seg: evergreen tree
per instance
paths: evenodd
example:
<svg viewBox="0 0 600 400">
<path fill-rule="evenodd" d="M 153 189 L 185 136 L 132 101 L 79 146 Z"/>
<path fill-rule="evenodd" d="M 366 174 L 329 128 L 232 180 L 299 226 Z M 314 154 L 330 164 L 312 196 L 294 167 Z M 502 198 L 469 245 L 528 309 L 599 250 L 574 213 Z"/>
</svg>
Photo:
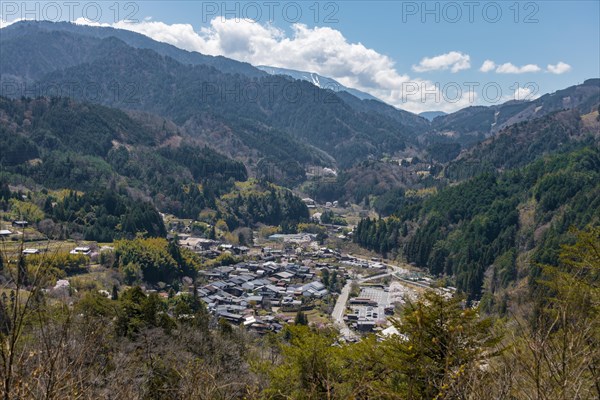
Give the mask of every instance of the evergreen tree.
<svg viewBox="0 0 600 400">
<path fill-rule="evenodd" d="M 299 310 L 296 314 L 295 319 L 294 321 L 295 325 L 308 325 L 308 319 L 304 312 L 301 310 Z"/>
<path fill-rule="evenodd" d="M 216 226 L 212 225 L 209 231 L 208 239 L 209 238 L 211 240 L 216 240 L 216 232 L 215 227 Z"/>
<path fill-rule="evenodd" d="M 329 287 L 330 285 L 330 272 L 328 268 L 323 268 L 321 272 L 321 280 L 323 284 L 325 287 Z"/>
<path fill-rule="evenodd" d="M 410 301 L 406 304 L 400 319 L 392 323 L 404 335 L 383 343 L 389 347 L 389 356 L 385 361 L 397 377 L 397 382 L 403 382 L 396 389 L 402 394 L 400 398 L 411 399 L 455 398 L 452 393 L 456 394 L 467 388 L 462 381 L 463 377 L 468 377 L 467 370 L 476 370 L 478 363 L 483 361 L 501 339 L 492 332 L 492 320 L 480 318 L 477 309 L 462 307 L 462 298 L 456 297 L 448 299 L 443 295 L 429 290 L 417 302 Z"/>
<path fill-rule="evenodd" d="M 115 283 L 112 288 L 111 299 L 114 301 L 118 300 L 119 296 L 118 291 L 118 287 Z"/>
</svg>

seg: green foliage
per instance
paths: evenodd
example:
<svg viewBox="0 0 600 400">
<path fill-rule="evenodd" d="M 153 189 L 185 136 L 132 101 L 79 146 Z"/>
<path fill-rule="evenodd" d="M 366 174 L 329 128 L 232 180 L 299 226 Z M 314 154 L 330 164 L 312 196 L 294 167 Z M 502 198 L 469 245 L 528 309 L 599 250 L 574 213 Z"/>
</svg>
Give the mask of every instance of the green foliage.
<svg viewBox="0 0 600 400">
<path fill-rule="evenodd" d="M 139 286 L 123 291 L 120 301 L 117 313 L 116 332 L 119 336 L 125 336 L 129 338 L 134 339 L 142 330 L 153 327 L 159 327 L 168 332 L 175 327 L 175 322 L 166 314 L 167 308 L 166 304 L 155 294 L 146 295 Z"/>
<path fill-rule="evenodd" d="M 446 163 L 451 161 L 459 155 L 461 148 L 460 144 L 454 143 L 435 142 L 428 146 L 427 150 L 429 154 L 434 160 L 442 163 Z"/>
<path fill-rule="evenodd" d="M 331 224 L 344 226 L 348 225 L 344 218 L 335 215 L 333 211 L 329 210 L 325 210 L 322 214 L 320 219 L 323 224 Z"/>
<path fill-rule="evenodd" d="M 227 214 L 231 216 L 227 221 L 227 225 L 230 231 L 241 225 L 250 226 L 259 223 L 270 225 L 294 226 L 302 222 L 306 223 L 309 219 L 309 211 L 305 204 L 296 196 L 291 191 L 283 189 L 277 189 L 272 186 L 268 186 L 264 192 L 258 192 L 254 191 L 229 197 L 226 201 Z"/>
<path fill-rule="evenodd" d="M 133 238 L 139 233 L 152 237 L 166 236 L 166 231 L 161 217 L 151 204 L 141 201 L 136 201 L 127 196 L 111 190 L 104 190 L 87 193 L 80 195 L 75 192 L 71 192 L 54 206 L 51 210 L 51 214 L 55 221 L 66 222 L 68 227 L 72 230 L 81 230 L 86 240 L 93 240 L 101 242 L 111 242 L 116 239 L 125 238 Z"/>
<path fill-rule="evenodd" d="M 85 293 L 83 297 L 76 303 L 76 310 L 86 317 L 91 319 L 100 318 L 113 318 L 117 313 L 118 308 L 111 300 L 100 294 L 94 291 L 90 291 Z"/>
<path fill-rule="evenodd" d="M 263 394 L 266 398 L 281 399 L 415 399 L 451 399 L 467 391 L 470 375 L 477 372 L 482 361 L 493 359 L 500 337 L 494 334 L 491 320 L 480 318 L 476 309 L 463 308 L 460 298 L 446 298 L 433 292 L 429 292 L 417 301 L 408 303 L 401 317 L 393 323 L 402 334 L 378 340 L 373 336 L 363 338 L 359 344 L 336 344 L 336 333 L 328 330 L 315 330 L 299 324 L 286 327 L 280 335 L 279 345 L 282 357 L 281 363 L 266 370 L 271 380 Z"/>
<path fill-rule="evenodd" d="M 398 246 L 398 231 L 401 225 L 401 221 L 393 217 L 387 220 L 379 219 L 362 219 L 355 230 L 354 237 L 354 241 L 369 249 L 385 254 L 392 249 Z"/>
<path fill-rule="evenodd" d="M 392 214 L 401 208 L 406 202 L 405 198 L 405 194 L 403 189 L 395 189 L 389 191 L 378 197 L 373 204 L 373 208 L 382 216 L 388 216 Z"/>
<path fill-rule="evenodd" d="M 118 300 L 119 296 L 119 290 L 117 285 L 115 283 L 112 288 L 111 295 L 111 300 Z"/>
<path fill-rule="evenodd" d="M 522 229 L 532 235 L 536 227 L 552 221 L 534 252 L 534 259 L 553 264 L 557 263 L 558 247 L 570 226 L 582 227 L 592 221 L 597 221 L 600 214 L 600 173 L 600 153 L 596 147 L 588 147 L 577 151 L 535 162 L 524 168 L 497 175 L 487 173 L 454 186 L 450 186 L 429 197 L 400 209 L 394 216 L 385 220 L 364 219 L 358 224 L 354 237 L 354 241 L 365 247 L 384 254 L 389 251 L 403 251 L 408 261 L 429 270 L 432 274 L 454 276 L 458 288 L 468 294 L 470 300 L 481 297 L 484 273 L 494 264 L 494 276 L 499 286 L 505 287 L 516 278 L 517 232 Z M 529 204 L 532 200 L 536 203 L 534 226 L 522 227 L 519 220 L 519 207 L 523 204 Z M 407 226 L 414 227 L 409 233 Z M 535 277 L 536 268 L 531 270 Z"/>
<path fill-rule="evenodd" d="M 11 211 L 11 215 L 14 220 L 25 220 L 29 222 L 38 222 L 44 218 L 44 213 L 37 205 L 30 202 L 22 201 L 12 198 L 14 199 L 10 199 L 8 207 L 9 207 Z"/>
<path fill-rule="evenodd" d="M 231 178 L 238 181 L 243 181 L 247 179 L 247 173 L 246 169 L 242 163 L 220 156 L 219 154 L 205 146 L 200 150 L 194 147 L 188 146 L 182 146 L 177 148 L 167 147 L 162 148 L 159 153 L 167 159 L 188 168 L 196 181 L 202 181 L 210 178 L 216 180 L 226 180 Z"/>
<path fill-rule="evenodd" d="M 204 333 L 208 333 L 208 327 L 210 316 L 205 304 L 196 296 L 188 294 L 182 294 L 169 300 L 169 306 L 174 316 L 180 321 L 190 324 Z"/>
<path fill-rule="evenodd" d="M 26 258 L 28 264 L 32 266 L 39 266 L 45 270 L 50 271 L 61 271 L 67 276 L 76 274 L 85 271 L 85 267 L 89 265 L 90 260 L 87 256 L 79 254 L 57 253 L 58 254 L 44 255 L 31 255 Z"/>
<path fill-rule="evenodd" d="M 324 227 L 318 224 L 312 223 L 300 223 L 302 224 L 298 224 L 298 230 L 299 232 L 303 232 L 317 234 L 326 234 L 328 230 Z"/>
<path fill-rule="evenodd" d="M 332 272 L 327 268 L 323 268 L 321 271 L 321 281 L 330 292 L 335 293 L 339 293 L 344 283 L 339 277 L 336 269 Z"/>
<path fill-rule="evenodd" d="M 296 314 L 294 321 L 294 324 L 297 325 L 308 325 L 309 321 L 308 322 L 308 318 L 306 315 L 303 311 L 299 310 Z"/>
<path fill-rule="evenodd" d="M 335 340 L 335 332 L 319 332 L 302 325 L 286 327 L 284 337 L 288 336 L 287 341 L 281 344 L 281 350 L 283 357 L 283 363 L 270 371 L 271 384 L 266 392 L 266 396 L 271 398 L 314 399 L 330 398 L 335 385 L 340 380 L 341 370 L 339 355 L 339 348 L 332 346 Z"/>
<path fill-rule="evenodd" d="M 467 371 L 478 368 L 478 363 L 489 356 L 501 338 L 493 333 L 491 319 L 480 319 L 477 309 L 462 308 L 460 297 L 447 298 L 443 295 L 428 291 L 416 302 L 409 301 L 402 312 L 400 319 L 395 321 L 394 325 L 402 335 L 394 337 L 385 342 L 394 356 L 385 360 L 395 372 L 393 388 L 401 394 L 400 398 L 413 399 L 454 398 L 451 393 L 459 394 L 465 386 L 462 381 Z"/>
<path fill-rule="evenodd" d="M 11 123 L 0 125 L 0 146 L 3 150 L 0 161 L 9 173 L 30 178 L 35 182 L 51 189 L 61 189 L 66 188 L 88 192 L 98 192 L 100 187 L 109 187 L 115 191 L 116 182 L 139 191 L 154 199 L 156 205 L 163 210 L 184 218 L 196 218 L 205 207 L 215 207 L 217 198 L 231 189 L 235 180 L 245 180 L 248 175 L 243 164 L 225 157 L 213 150 L 182 140 L 176 147 L 158 146 L 163 140 L 176 134 L 149 121 L 145 126 L 120 111 L 90 104 L 80 104 L 68 99 L 33 99 L 10 100 L 0 97 L 0 108 Z M 92 234 L 106 236 L 107 232 L 100 229 Z"/>
<path fill-rule="evenodd" d="M 122 240 L 115 243 L 115 265 L 124 275 L 128 284 L 134 283 L 139 279 L 152 284 L 160 282 L 170 283 L 186 276 L 194 277 L 199 264 L 195 257 L 192 253 L 182 251 L 175 245 L 170 244 L 167 240 L 160 238 L 139 238 L 132 240 Z"/>
</svg>

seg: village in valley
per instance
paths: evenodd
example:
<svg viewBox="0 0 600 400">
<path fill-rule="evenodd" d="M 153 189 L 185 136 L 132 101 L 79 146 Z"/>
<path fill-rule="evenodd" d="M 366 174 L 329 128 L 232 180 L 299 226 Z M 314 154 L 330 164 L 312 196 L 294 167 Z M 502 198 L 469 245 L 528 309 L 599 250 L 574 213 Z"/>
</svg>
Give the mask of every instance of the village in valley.
<svg viewBox="0 0 600 400">
<path fill-rule="evenodd" d="M 297 323 L 299 316 L 306 323 L 317 326 L 333 326 L 339 330 L 341 340 L 356 341 L 361 335 L 375 332 L 380 335 L 399 334 L 388 320 L 407 299 L 414 299 L 420 291 L 431 287 L 433 281 L 422 273 L 407 265 L 401 267 L 371 255 L 352 255 L 347 249 L 354 248 L 351 241 L 353 227 L 347 224 L 341 225 L 320 222 L 323 211 L 333 216 L 349 212 L 336 203 L 318 204 L 310 198 L 304 198 L 304 202 L 310 210 L 313 223 L 325 229 L 327 240 L 317 234 L 304 232 L 291 234 L 274 233 L 262 238 L 256 231 L 251 243 L 244 245 L 230 243 L 222 238 L 212 238 L 194 233 L 193 227 L 196 221 L 182 220 L 163 215 L 171 240 L 176 240 L 180 247 L 190 250 L 206 261 L 207 268 L 201 269 L 195 279 L 185 276 L 177 287 L 162 284 L 158 287 L 142 284 L 143 291 L 167 298 L 189 293 L 201 299 L 209 312 L 215 318 L 260 334 L 280 331 L 285 324 Z M 14 220 L 9 229 L 1 229 L 0 235 L 4 244 L 11 243 L 14 249 L 21 238 L 25 238 L 22 253 L 27 256 L 60 250 L 87 257 L 89 265 L 83 273 L 101 270 L 99 259 L 114 250 L 111 244 L 76 241 L 53 242 L 45 240 L 24 220 Z M 57 280 L 55 287 L 47 289 L 52 293 L 67 293 L 74 290 L 68 278 Z M 98 291 L 110 297 L 109 287 Z M 336 221 L 344 221 L 338 216 Z"/>
</svg>

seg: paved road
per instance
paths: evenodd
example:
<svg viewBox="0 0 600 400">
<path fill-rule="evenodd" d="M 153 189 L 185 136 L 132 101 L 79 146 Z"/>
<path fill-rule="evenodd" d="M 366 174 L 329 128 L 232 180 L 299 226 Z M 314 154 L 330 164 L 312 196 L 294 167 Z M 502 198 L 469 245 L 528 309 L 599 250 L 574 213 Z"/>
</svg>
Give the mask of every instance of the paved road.
<svg viewBox="0 0 600 400">
<path fill-rule="evenodd" d="M 359 319 L 364 318 L 368 320 L 382 321 L 386 320 L 385 311 L 385 307 L 389 306 L 389 296 L 387 291 L 374 287 L 362 287 L 359 297 L 364 298 L 368 298 L 377 303 L 377 306 L 356 305 L 352 307 L 359 315 Z M 377 317 L 367 316 L 370 313 L 374 314 L 377 313 Z"/>
<path fill-rule="evenodd" d="M 340 334 L 346 339 L 357 339 L 358 337 L 347 325 L 343 319 L 353 280 L 348 280 L 338 297 L 332 313 L 332 317 L 335 325 L 340 331 Z M 357 282 L 361 283 L 382 278 L 392 274 L 390 273 L 383 273 L 377 275 L 361 279 Z M 384 315 L 382 311 L 380 315 Z"/>
<path fill-rule="evenodd" d="M 358 336 L 348 327 L 343 318 L 351 287 L 353 280 L 348 280 L 337 299 L 335 306 L 332 313 L 332 317 L 335 326 L 339 329 L 341 336 L 347 340 L 350 339 L 358 339 Z M 387 272 L 383 272 L 374 276 L 363 278 L 358 280 L 359 283 L 362 283 L 382 278 L 391 275 L 398 277 L 397 274 L 406 272 L 407 271 L 403 268 L 387 264 L 383 264 L 389 268 Z M 380 311 L 380 317 L 384 315 L 383 311 Z M 370 261 L 357 258 L 360 260 L 369 262 Z M 389 269 L 393 270 L 390 273 Z M 417 286 L 423 286 L 418 284 L 417 284 Z"/>
<path fill-rule="evenodd" d="M 343 288 L 340 295 L 339 295 L 332 313 L 332 317 L 334 321 L 335 326 L 339 329 L 342 336 L 346 339 L 353 339 L 358 338 L 349 328 L 346 324 L 343 318 L 351 287 L 352 280 L 348 280 L 346 284 Z"/>
<path fill-rule="evenodd" d="M 360 283 L 368 282 L 368 281 L 380 279 L 385 277 L 388 276 L 392 275 L 392 273 L 380 273 L 382 274 L 375 275 L 368 277 L 360 279 L 359 282 Z"/>
</svg>

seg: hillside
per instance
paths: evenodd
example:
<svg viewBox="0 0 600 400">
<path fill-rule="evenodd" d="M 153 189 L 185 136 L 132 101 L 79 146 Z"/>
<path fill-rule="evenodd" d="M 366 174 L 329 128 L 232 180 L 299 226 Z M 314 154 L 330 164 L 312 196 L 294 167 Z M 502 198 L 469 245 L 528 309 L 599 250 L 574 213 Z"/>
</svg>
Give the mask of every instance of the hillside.
<svg viewBox="0 0 600 400">
<path fill-rule="evenodd" d="M 533 263 L 537 261 L 553 264 L 558 263 L 556 249 L 571 226 L 579 228 L 600 223 L 600 149 L 595 145 L 575 151 L 538 160 L 522 168 L 501 174 L 484 174 L 457 185 L 448 187 L 426 198 L 405 198 L 403 207 L 387 220 L 362 220 L 355 233 L 355 240 L 363 246 L 384 253 L 392 252 L 404 255 L 408 261 L 428 270 L 433 274 L 446 276 L 473 299 L 479 299 L 484 292 L 507 286 L 534 273 Z"/>
<path fill-rule="evenodd" d="M 4 81 L 35 80 L 34 86 L 43 94 L 56 94 L 56 90 L 80 100 L 89 100 L 113 107 L 149 112 L 172 120 L 180 126 L 187 126 L 190 134 L 207 141 L 215 131 L 226 131 L 235 140 L 262 156 L 274 160 L 279 169 L 298 169 L 299 165 L 327 165 L 331 162 L 321 152 L 329 153 L 340 167 L 350 166 L 359 160 L 404 149 L 406 141 L 414 140 L 427 124 L 403 124 L 395 117 L 351 106 L 334 92 L 318 88 L 310 83 L 279 76 L 251 77 L 239 74 L 230 74 L 205 64 L 185 64 L 148 48 L 134 48 L 112 35 L 103 39 L 65 31 L 39 31 L 36 26 L 24 24 L 19 29 L 20 35 L 13 34 L 3 39 L 3 63 L 0 71 Z M 18 49 L 34 44 L 40 51 L 22 53 Z M 285 164 L 291 160 L 299 163 L 288 168 Z M 52 54 L 56 54 L 62 61 L 54 63 Z M 257 158 L 252 154 L 247 154 L 247 158 Z M 90 99 L 90 89 L 95 95 Z"/>
<path fill-rule="evenodd" d="M 222 196 L 236 192 L 235 181 L 247 181 L 247 171 L 244 165 L 197 143 L 171 124 L 140 114 L 135 115 L 135 119 L 121 111 L 87 103 L 78 103 L 68 99 L 32 99 L 14 100 L 0 98 L 0 144 L 1 185 L 34 193 L 36 206 L 31 218 L 36 223 L 46 219 L 49 236 L 64 236 L 65 232 L 54 232 L 54 222 L 70 222 L 72 232 L 81 232 L 87 239 L 109 241 L 119 236 L 117 225 L 128 235 L 143 230 L 161 237 L 166 233 L 156 209 L 183 218 L 197 219 L 203 210 L 214 210 L 216 219 L 222 209 L 223 217 L 240 212 L 236 208 L 247 206 L 243 200 L 232 207 L 221 201 Z M 307 220 L 307 209 L 298 199 L 282 189 L 259 185 L 255 190 L 256 194 L 271 193 L 270 197 L 255 202 L 271 204 L 267 207 L 291 211 L 271 215 L 267 222 L 278 225 L 285 221 Z M 228 219 L 231 229 L 263 222 L 264 217 L 257 213 L 238 218 L 232 215 Z M 149 217 L 154 228 L 141 229 Z M 136 221 L 128 223 L 123 219 L 138 214 Z M 96 208 L 91 221 L 89 212 L 90 207 Z"/>
<path fill-rule="evenodd" d="M 183 64 L 212 66 L 223 72 L 234 74 L 238 73 L 253 77 L 258 77 L 266 75 L 265 73 L 247 63 L 240 62 L 220 56 L 215 57 L 194 52 L 183 50 L 169 44 L 156 41 L 144 35 L 130 31 L 105 27 L 97 27 L 80 25 L 64 22 L 36 21 L 21 21 L 3 29 L 1 37 L 3 52 L 9 61 L 16 56 L 23 55 L 14 45 L 22 41 L 27 41 L 30 50 L 43 53 L 43 59 L 33 59 L 27 60 L 35 65 L 37 61 L 43 63 L 45 68 L 38 71 L 44 73 L 63 68 L 66 64 L 75 65 L 80 63 L 76 61 L 81 59 L 81 52 L 61 52 L 59 48 L 47 48 L 47 39 L 43 38 L 48 35 L 57 35 L 68 40 L 74 38 L 82 43 L 76 47 L 83 50 L 83 54 L 94 54 L 93 48 L 102 38 L 115 37 L 134 48 L 151 50 L 161 55 L 170 57 Z M 41 78 L 41 74 L 27 76 L 33 79 Z"/>
<path fill-rule="evenodd" d="M 429 194 L 420 195 L 402 190 L 391 190 L 379 196 L 376 205 L 385 216 L 395 207 L 395 215 L 384 221 L 363 220 L 357 229 L 355 239 L 359 244 L 376 251 L 400 256 L 435 275 L 448 277 L 461 290 L 477 300 L 484 293 L 493 294 L 493 288 L 505 288 L 534 273 L 533 262 L 558 263 L 555 250 L 571 226 L 581 229 L 588 224 L 597 224 L 600 213 L 598 198 L 600 187 L 598 142 L 600 122 L 596 105 L 586 103 L 571 110 L 554 112 L 539 118 L 514 124 L 501 130 L 498 134 L 461 153 L 459 157 L 446 165 L 431 186 Z"/>
<path fill-rule="evenodd" d="M 456 143 L 465 149 L 513 125 L 542 118 L 564 109 L 578 110 L 582 115 L 592 111 L 600 92 L 597 79 L 528 101 L 513 101 L 490 107 L 470 107 L 451 114 L 438 116 L 432 121 L 372 99 L 362 100 L 345 91 L 337 92 L 318 87 L 309 82 L 282 75 L 270 75 L 245 63 L 185 51 L 132 32 L 114 29 L 45 22 L 20 22 L 3 29 L 1 38 L 3 55 L 0 61 L 0 78 L 5 96 L 16 97 L 23 95 L 61 95 L 123 109 L 155 114 L 178 125 L 197 141 L 246 163 L 252 175 L 269 177 L 279 183 L 292 186 L 304 181 L 307 167 L 316 165 L 346 169 L 365 160 L 403 152 L 407 146 L 413 146 L 443 164 L 456 157 Z M 30 90 L 26 93 L 22 90 L 24 82 Z"/>
<path fill-rule="evenodd" d="M 281 75 L 288 76 L 294 79 L 306 81 L 311 83 L 320 88 L 331 90 L 335 92 L 340 92 L 344 91 L 361 100 L 371 100 L 380 101 L 379 99 L 365 92 L 344 86 L 334 79 L 311 72 L 293 70 L 284 68 L 280 68 L 269 66 L 264 66 L 256 66 L 256 68 L 271 75 Z"/>
<path fill-rule="evenodd" d="M 451 114 L 435 118 L 432 122 L 432 128 L 440 132 L 453 132 L 458 135 L 475 136 L 483 135 L 488 136 L 496 133 L 508 126 L 529 120 L 539 118 L 557 111 L 563 110 L 578 109 L 583 115 L 594 111 L 594 107 L 600 102 L 600 79 L 587 79 L 583 84 L 572 86 L 568 88 L 544 95 L 534 100 L 528 101 L 511 101 L 498 105 L 488 107 L 480 106 L 468 107 Z"/>
<path fill-rule="evenodd" d="M 556 112 L 540 118 L 515 124 L 503 129 L 496 135 L 476 145 L 467 151 L 462 153 L 458 158 L 447 165 L 444 172 L 445 176 L 452 180 L 460 180 L 472 177 L 485 171 L 491 172 L 505 170 L 523 166 L 542 156 L 558 152 L 564 152 L 582 145 L 585 141 L 593 143 L 598 141 L 600 133 L 600 125 L 595 112 L 582 116 L 578 108 L 573 110 Z"/>
</svg>

